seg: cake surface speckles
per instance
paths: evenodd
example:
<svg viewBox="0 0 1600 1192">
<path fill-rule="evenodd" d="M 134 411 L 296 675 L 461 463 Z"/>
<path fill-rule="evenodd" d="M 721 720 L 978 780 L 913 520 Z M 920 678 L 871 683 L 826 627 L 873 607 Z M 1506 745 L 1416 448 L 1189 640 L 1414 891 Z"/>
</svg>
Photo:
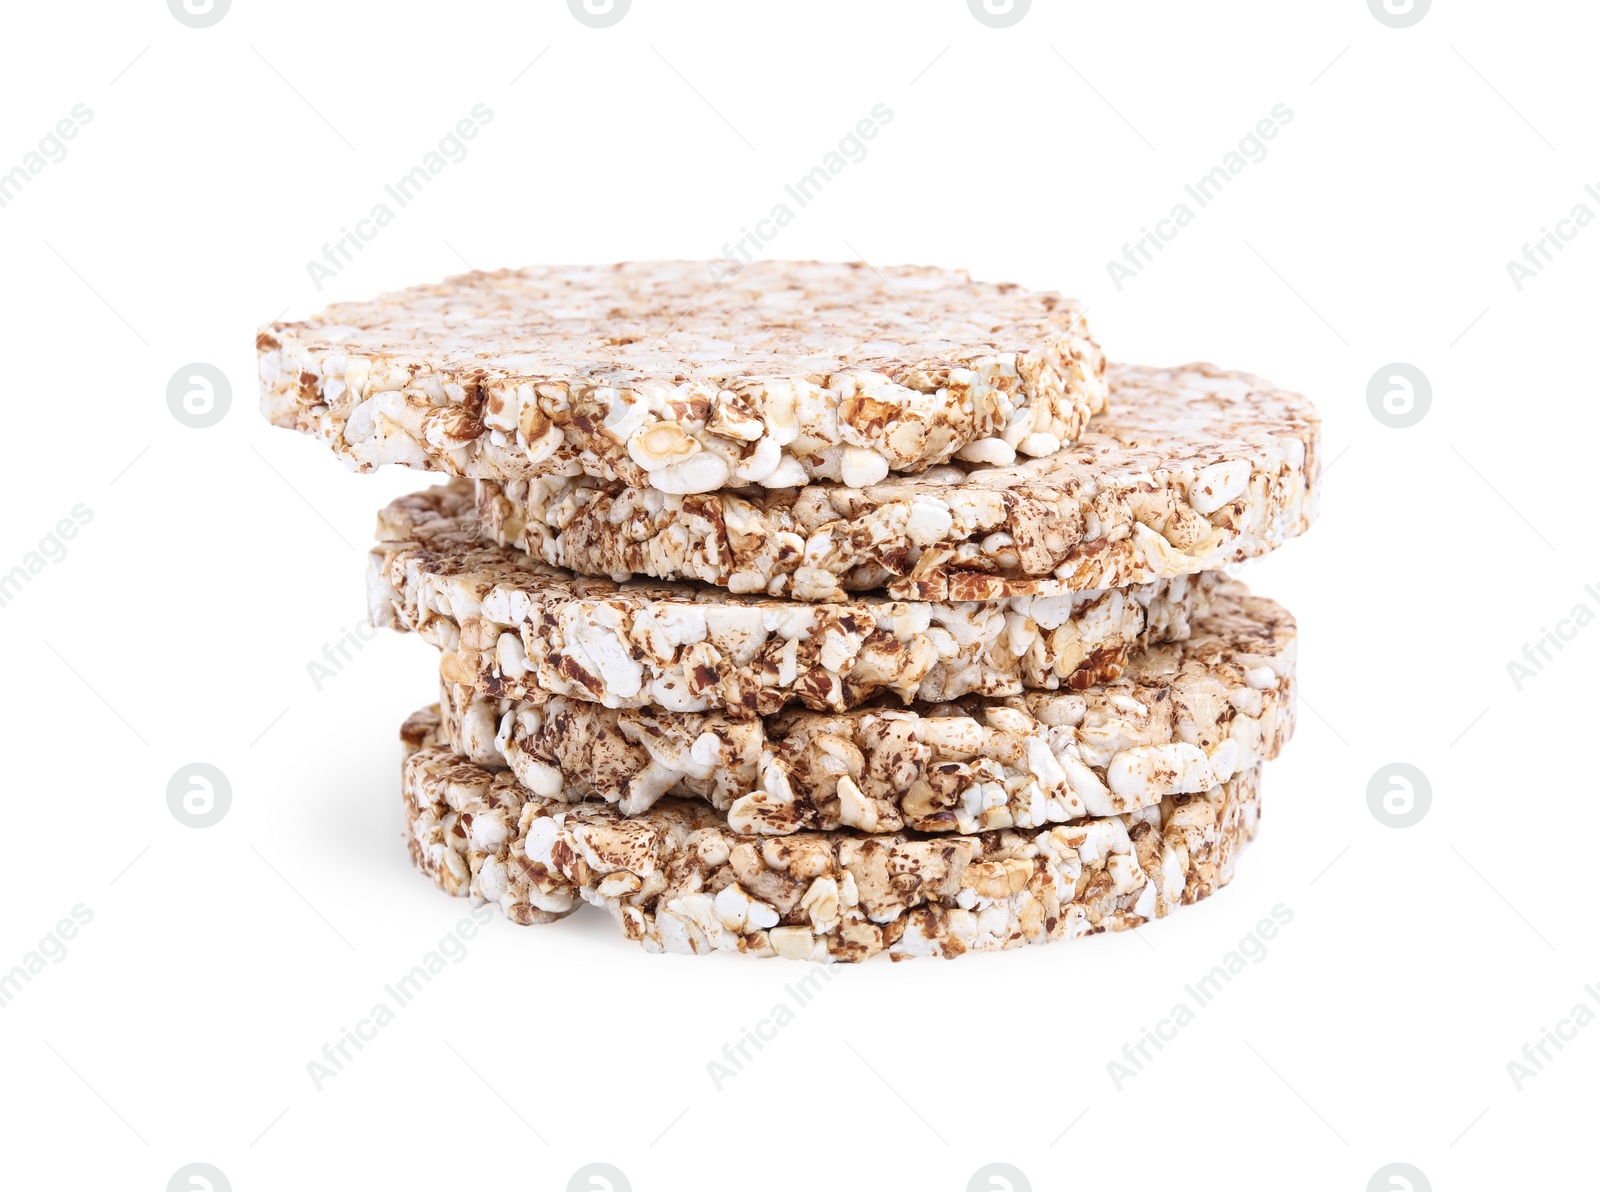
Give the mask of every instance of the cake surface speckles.
<svg viewBox="0 0 1600 1192">
<path fill-rule="evenodd" d="M 444 652 L 444 677 L 496 698 L 535 699 L 556 694 L 616 708 L 654 707 L 679 712 L 718 710 L 745 717 L 767 715 L 796 702 L 818 711 L 843 711 L 883 694 L 938 702 L 969 694 L 1004 696 L 1030 689 L 1078 689 L 1119 676 L 1129 656 L 1149 641 L 1181 640 L 1211 591 L 1227 582 L 1223 573 L 1209 572 L 1131 587 L 982 603 L 904 601 L 866 595 L 841 604 L 808 604 L 772 597 L 738 596 L 705 585 L 584 580 L 478 537 L 470 486 L 459 482 L 395 500 L 379 514 L 378 542 L 369 554 L 369 606 L 374 624 L 417 632 Z"/>
<path fill-rule="evenodd" d="M 970 697 L 946 703 L 864 707 L 837 714 L 792 708 L 765 718 L 608 707 L 558 696 L 529 701 L 495 700 L 451 681 L 441 683 L 441 744 L 490 769 L 511 769 L 530 795 L 555 800 L 604 800 L 628 816 L 642 814 L 669 795 L 701 799 L 725 814 L 733 832 L 769 836 L 848 827 L 867 833 L 914 831 L 974 833 L 1004 828 L 1040 828 L 1089 816 L 1127 813 L 1174 795 L 1202 792 L 1275 756 L 1294 730 L 1295 622 L 1284 609 L 1231 583 L 1196 618 L 1187 641 L 1152 646 L 1132 659 L 1120 679 L 1079 692 L 1029 692 L 1002 699 Z"/>
<path fill-rule="evenodd" d="M 837 601 L 854 591 L 884 589 L 897 598 L 970 600 L 1120 586 L 1214 569 L 1267 553 L 1307 529 L 1315 515 L 1321 426 L 1311 402 L 1252 376 L 1198 364 L 1168 370 L 1112 364 L 1110 403 L 1077 442 L 1052 455 L 998 467 L 945 464 L 916 476 L 891 476 L 865 487 L 818 483 L 797 490 L 756 488 L 683 495 L 564 476 L 478 484 L 479 521 L 486 537 L 584 575 L 703 581 L 737 592 L 758 592 L 808 601 Z"/>
<path fill-rule="evenodd" d="M 654 261 L 602 266 L 553 266 L 470 274 L 360 302 L 336 304 L 312 319 L 274 323 L 257 334 L 262 411 L 271 423 L 312 434 L 361 471 L 391 462 L 485 480 L 585 475 L 682 494 L 713 491 L 730 485 L 791 486 L 817 479 L 868 485 L 893 472 L 916 473 L 959 456 L 991 461 L 1049 454 L 1077 437 L 1106 399 L 1105 362 L 1074 301 L 1012 285 L 974 282 L 962 272 L 922 267 L 873 268 L 862 263 L 755 261 L 731 278 L 705 261 Z"/>
<path fill-rule="evenodd" d="M 511 773 L 486 769 L 437 744 L 437 713 L 415 714 L 402 729 L 405 836 L 413 863 L 446 892 L 492 903 L 517 924 L 549 923 L 587 902 L 607 911 L 626 936 L 653 952 L 703 953 L 725 951 L 827 962 L 864 960 L 887 950 L 895 958 L 1000 950 L 1140 925 L 1208 896 L 1233 879 L 1238 851 L 1257 833 L 1260 769 L 1244 770 L 1205 793 L 1176 795 L 1129 814 L 1090 818 L 1037 831 L 1002 830 L 973 835 L 865 835 L 851 831 L 809 832 L 779 837 L 741 836 L 706 804 L 668 798 L 638 817 L 624 818 L 610 805 L 531 798 Z"/>
</svg>

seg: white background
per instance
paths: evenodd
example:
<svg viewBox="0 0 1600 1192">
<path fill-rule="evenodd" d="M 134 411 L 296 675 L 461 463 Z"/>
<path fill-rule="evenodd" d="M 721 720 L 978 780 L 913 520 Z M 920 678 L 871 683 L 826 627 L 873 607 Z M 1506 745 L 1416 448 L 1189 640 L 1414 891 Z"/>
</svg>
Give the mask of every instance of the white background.
<svg viewBox="0 0 1600 1192">
<path fill-rule="evenodd" d="M 0 170 L 10 169 L 79 102 L 93 119 L 0 213 L 9 490 L 0 571 L 10 570 L 78 503 L 93 519 L 0 613 L 5 665 L 8 859 L 0 874 L 0 971 L 20 962 L 80 902 L 94 917 L 0 1014 L 5 1185 L 162 1190 L 185 1163 L 213 1163 L 236 1189 L 478 1186 L 561 1190 L 586 1162 L 612 1163 L 634 1188 L 963 1188 L 984 1163 L 1012 1163 L 1033 1187 L 1363 1188 L 1385 1163 L 1412 1163 L 1436 1189 L 1568 1186 L 1593 1134 L 1600 1023 L 1587 1027 L 1518 1091 L 1506 1066 L 1600 983 L 1594 909 L 1594 626 L 1517 691 L 1506 664 L 1581 601 L 1600 611 L 1592 468 L 1597 225 L 1518 291 L 1505 265 L 1599 184 L 1590 4 L 1443 2 L 1411 29 L 1386 28 L 1361 0 L 1196 4 L 1039 1 L 1015 28 L 985 28 L 960 0 L 635 3 L 615 28 L 585 28 L 560 0 L 444 4 L 241 0 L 211 29 L 187 29 L 158 0 L 9 6 L 0 104 Z M 317 691 L 306 665 L 363 616 L 362 566 L 376 507 L 425 478 L 347 473 L 319 444 L 269 427 L 255 414 L 253 332 L 260 323 L 475 267 L 720 254 L 879 102 L 894 120 L 764 254 L 939 264 L 1079 295 L 1114 358 L 1248 368 L 1317 398 L 1330 465 L 1319 526 L 1247 575 L 1300 617 L 1304 697 L 1298 739 L 1266 773 L 1264 826 L 1229 890 L 1142 931 L 1011 953 L 846 969 L 720 1092 L 706 1066 L 809 970 L 776 961 L 646 956 L 593 911 L 541 929 L 495 922 L 320 1092 L 305 1067 L 468 912 L 410 871 L 399 836 L 396 726 L 434 693 L 430 648 L 385 633 Z M 1279 902 L 1294 913 L 1269 950 L 1119 1092 L 1106 1067 Z M 306 267 L 479 102 L 494 119 L 446 171 L 319 292 Z M 1294 118 L 1230 187 L 1119 292 L 1106 267 L 1279 102 Z M 166 808 L 168 777 L 193 760 L 222 768 L 234 802 L 216 827 L 186 828 Z M 1432 410 L 1410 430 L 1382 426 L 1366 406 L 1368 379 L 1397 360 L 1431 378 Z M 167 411 L 168 379 L 197 360 L 227 373 L 233 403 L 218 426 L 191 430 Z M 1367 809 L 1368 778 L 1398 760 L 1431 779 L 1433 806 L 1415 828 L 1387 828 Z"/>
</svg>

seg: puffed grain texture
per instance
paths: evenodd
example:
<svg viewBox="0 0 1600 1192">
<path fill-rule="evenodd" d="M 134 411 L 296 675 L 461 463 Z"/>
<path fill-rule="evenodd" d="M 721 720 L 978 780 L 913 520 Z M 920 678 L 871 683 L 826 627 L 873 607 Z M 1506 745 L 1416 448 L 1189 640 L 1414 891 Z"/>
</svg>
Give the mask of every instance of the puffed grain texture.
<svg viewBox="0 0 1600 1192">
<path fill-rule="evenodd" d="M 629 817 L 646 812 L 665 796 L 700 798 L 725 814 L 733 832 L 769 836 L 846 827 L 869 833 L 912 831 L 973 833 L 1004 828 L 1029 828 L 1137 810 L 1176 794 L 1200 793 L 1275 756 L 1294 730 L 1295 623 L 1285 610 L 1233 583 L 1218 591 L 1185 642 L 1153 646 L 1132 660 L 1120 679 L 1076 693 L 1029 692 L 999 700 L 976 697 L 906 708 L 872 706 L 835 714 L 792 708 L 762 719 L 607 707 L 559 696 L 537 701 L 495 700 L 457 683 L 441 681 L 442 743 L 481 766 L 512 770 L 531 796 L 557 800 L 604 800 Z"/>
<path fill-rule="evenodd" d="M 263 413 L 271 422 L 318 437 L 351 466 L 365 470 L 390 462 L 488 480 L 587 475 L 679 493 L 704 492 L 735 484 L 783 487 L 819 478 L 864 485 L 893 472 L 919 472 L 957 456 L 1046 455 L 1077 438 L 1106 396 L 1104 357 L 1087 330 L 1078 305 L 1056 294 L 973 281 L 962 272 L 916 267 L 875 269 L 860 263 L 758 261 L 729 277 L 717 262 L 660 261 L 475 273 L 361 302 L 337 304 L 312 319 L 265 326 L 257 337 Z"/>
<path fill-rule="evenodd" d="M 703 581 L 737 592 L 761 592 L 809 601 L 840 601 L 850 592 L 883 589 L 896 598 L 958 601 L 1123 586 L 1211 570 L 1267 553 L 1308 528 L 1315 515 L 1320 459 L 1320 422 L 1310 401 L 1248 374 L 1193 364 L 1171 370 L 1112 364 L 1110 404 L 1078 442 L 1052 455 L 1004 466 L 944 465 L 914 477 L 894 476 L 864 488 L 824 482 L 797 489 L 767 490 L 754 486 L 687 496 L 578 478 L 550 477 L 478 484 L 478 516 L 485 536 L 581 575 Z"/>
<path fill-rule="evenodd" d="M 1245 770 L 1206 793 L 1177 795 L 1128 814 L 1087 819 L 1034 832 L 1003 830 L 972 836 L 809 832 L 783 837 L 741 836 L 705 803 L 666 799 L 639 817 L 622 817 L 609 805 L 532 799 L 511 774 L 486 770 L 437 743 L 437 715 L 417 713 L 403 728 L 405 835 L 413 862 L 445 891 L 496 904 L 511 921 L 526 924 L 550 922 L 588 902 L 607 911 L 625 934 L 649 951 L 703 954 L 721 950 L 824 962 L 864 960 L 887 950 L 895 959 L 1000 950 L 1137 926 L 1206 897 L 1233 879 L 1238 850 L 1258 831 L 1259 769 Z"/>
<path fill-rule="evenodd" d="M 980 603 L 899 601 L 869 596 L 838 604 L 806 604 L 772 597 L 738 596 L 702 584 L 626 583 L 577 578 L 516 551 L 483 542 L 477 533 L 470 486 L 460 481 L 394 501 L 379 514 L 378 542 L 369 556 L 369 606 L 374 624 L 417 632 L 445 652 L 445 676 L 495 698 L 534 699 L 557 694 L 616 708 L 652 706 L 679 713 L 718 710 L 745 716 L 768 715 L 795 701 L 820 711 L 843 711 L 883 694 L 940 702 L 969 694 L 1004 696 L 1031 690 L 1079 689 L 1120 676 L 1129 655 L 1148 642 L 1187 638 L 1191 618 L 1225 577 L 1211 572 L 1132 587 Z"/>
</svg>

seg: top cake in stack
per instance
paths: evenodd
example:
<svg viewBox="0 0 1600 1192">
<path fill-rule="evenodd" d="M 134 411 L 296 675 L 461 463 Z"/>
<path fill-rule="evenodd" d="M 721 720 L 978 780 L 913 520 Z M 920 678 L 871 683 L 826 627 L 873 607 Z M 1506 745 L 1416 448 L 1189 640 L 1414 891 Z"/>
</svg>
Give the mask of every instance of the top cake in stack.
<svg viewBox="0 0 1600 1192">
<path fill-rule="evenodd" d="M 361 471 L 391 461 L 463 478 L 394 503 L 381 514 L 368 587 L 374 621 L 421 634 L 441 650 L 441 709 L 408 721 L 405 791 L 412 857 L 446 889 L 494 900 L 517 922 L 546 921 L 590 900 L 651 948 L 857 959 L 877 952 L 953 954 L 1134 925 L 1208 893 L 1231 876 L 1233 851 L 1254 832 L 1259 767 L 1293 730 L 1293 620 L 1218 570 L 1281 545 L 1314 517 L 1319 425 L 1306 399 L 1204 364 L 1168 370 L 1106 365 L 1074 302 L 941 270 L 768 261 L 719 283 L 702 262 L 669 262 L 478 273 L 263 329 L 258 339 L 266 416 L 317 437 Z"/>
<path fill-rule="evenodd" d="M 899 268 L 881 272 L 859 264 L 757 262 L 730 280 L 716 281 L 704 262 L 654 262 L 478 273 L 360 303 L 335 304 L 313 321 L 275 324 L 258 335 L 264 412 L 271 422 L 317 435 L 356 468 L 396 462 L 476 479 L 510 480 L 581 475 L 682 495 L 750 485 L 779 489 L 821 480 L 861 486 L 961 457 L 989 463 L 1049 454 L 1078 437 L 1106 399 L 1105 363 L 1074 302 L 937 269 Z"/>
</svg>

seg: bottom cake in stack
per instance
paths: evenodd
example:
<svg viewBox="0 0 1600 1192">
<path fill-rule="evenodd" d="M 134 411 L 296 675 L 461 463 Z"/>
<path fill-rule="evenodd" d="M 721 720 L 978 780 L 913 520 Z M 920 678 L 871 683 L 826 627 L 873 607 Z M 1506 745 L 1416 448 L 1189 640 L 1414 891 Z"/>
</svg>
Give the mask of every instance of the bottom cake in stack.
<svg viewBox="0 0 1600 1192">
<path fill-rule="evenodd" d="M 705 803 L 670 797 L 632 818 L 605 804 L 564 802 L 531 796 L 508 771 L 491 771 L 438 744 L 440 716 L 433 708 L 411 716 L 403 727 L 406 830 L 413 862 L 445 891 L 496 901 L 519 924 L 549 923 L 587 902 L 608 910 L 627 936 L 653 951 L 696 953 L 724 950 L 820 961 L 860 961 L 887 950 L 895 957 L 961 955 L 1138 926 L 1211 894 L 1232 880 L 1237 852 L 1258 830 L 1260 766 L 1239 773 L 1202 794 L 1173 796 L 1125 815 L 1085 818 L 1039 831 L 999 830 L 974 835 L 866 834 L 846 830 L 763 837 L 734 833 L 723 816 Z"/>
<path fill-rule="evenodd" d="M 1274 757 L 1294 730 L 1295 626 L 1285 610 L 1231 582 L 1217 584 L 1185 641 L 1152 644 L 1131 656 L 1120 677 L 1084 689 L 904 704 L 882 698 L 866 707 L 817 712 L 792 707 L 766 717 L 605 706 L 562 697 L 493 698 L 454 680 L 465 671 L 446 654 L 441 705 L 413 715 L 402 730 L 406 835 L 414 863 L 446 892 L 491 901 L 518 924 L 550 923 L 587 902 L 607 910 L 628 937 L 655 951 L 734 951 L 820 961 L 963 954 L 1133 927 L 1209 895 L 1232 879 L 1237 852 L 1257 832 L 1261 763 Z"/>
</svg>

